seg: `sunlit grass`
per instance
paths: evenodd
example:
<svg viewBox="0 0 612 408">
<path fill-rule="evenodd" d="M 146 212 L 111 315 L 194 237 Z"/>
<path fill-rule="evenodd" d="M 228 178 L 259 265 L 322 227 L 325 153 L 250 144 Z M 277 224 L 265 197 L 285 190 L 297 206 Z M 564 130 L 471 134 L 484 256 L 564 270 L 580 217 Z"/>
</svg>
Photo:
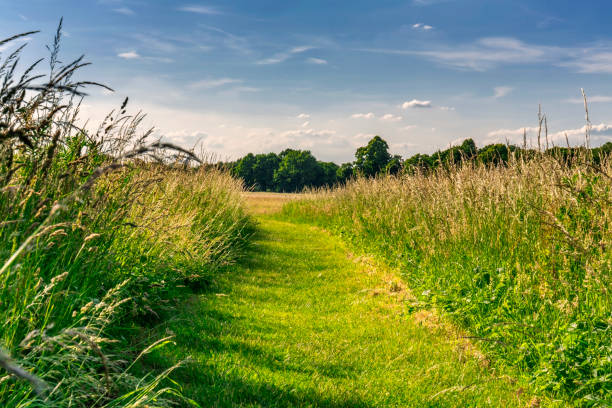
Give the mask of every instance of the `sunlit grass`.
<svg viewBox="0 0 612 408">
<path fill-rule="evenodd" d="M 513 366 L 532 382 L 532 389 L 563 400 L 605 406 L 612 399 L 612 329 L 611 314 L 612 212 L 612 164 L 607 157 L 597 164 L 585 153 L 569 162 L 546 154 L 524 162 L 519 157 L 507 166 L 489 167 L 468 164 L 432 173 L 356 180 L 345 187 L 284 206 L 284 214 L 289 219 L 300 219 L 326 227 L 358 248 L 376 253 L 387 262 L 400 268 L 405 282 L 414 289 L 420 304 L 413 309 L 437 307 L 470 333 L 498 367 Z"/>
<path fill-rule="evenodd" d="M 190 362 L 175 372 L 175 379 L 184 385 L 184 393 L 204 406 L 229 407 L 393 407 L 500 407 L 525 406 L 530 399 L 512 377 L 491 370 L 474 347 L 432 314 L 416 319 L 407 313 L 406 302 L 412 298 L 395 272 L 362 257 L 349 253 L 340 240 L 316 228 L 259 217 L 259 229 L 251 248 L 240 265 L 215 276 L 212 286 L 186 303 L 172 321 L 155 330 L 176 335 L 177 347 L 158 351 L 146 360 L 151 368 L 165 367 L 190 355 Z"/>
</svg>

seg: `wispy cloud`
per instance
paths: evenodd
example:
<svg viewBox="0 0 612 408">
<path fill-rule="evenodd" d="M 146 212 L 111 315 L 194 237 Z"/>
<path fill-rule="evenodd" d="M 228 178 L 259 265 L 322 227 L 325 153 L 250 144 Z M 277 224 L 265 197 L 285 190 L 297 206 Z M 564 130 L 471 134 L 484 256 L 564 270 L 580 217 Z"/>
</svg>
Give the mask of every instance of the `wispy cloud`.
<svg viewBox="0 0 612 408">
<path fill-rule="evenodd" d="M 130 60 L 133 59 L 137 59 L 141 58 L 141 54 L 140 56 L 136 51 L 126 51 L 128 52 L 123 52 L 116 55 L 121 58 Z"/>
<path fill-rule="evenodd" d="M 542 46 L 527 44 L 515 38 L 499 37 L 483 38 L 469 44 L 438 46 L 433 49 L 427 50 L 374 49 L 365 49 L 361 51 L 400 55 L 421 56 L 442 64 L 458 68 L 480 71 L 484 71 L 501 64 L 523 64 L 549 61 L 553 61 L 567 55 L 567 51 L 559 47 Z"/>
<path fill-rule="evenodd" d="M 421 108 L 431 108 L 432 106 L 431 101 L 427 100 L 421 100 L 413 99 L 413 100 L 405 102 L 401 105 L 402 109 Z"/>
<path fill-rule="evenodd" d="M 274 56 L 261 60 L 257 61 L 256 64 L 261 65 L 269 65 L 281 63 L 287 60 L 293 56 L 313 49 L 316 47 L 305 45 L 301 46 L 294 47 L 285 52 L 275 54 Z"/>
<path fill-rule="evenodd" d="M 612 102 L 612 96 L 599 95 L 595 95 L 593 96 L 588 96 L 587 100 L 589 104 L 590 103 L 607 103 Z M 565 102 L 577 104 L 584 104 L 584 99 L 582 98 L 570 98 L 563 101 Z"/>
<path fill-rule="evenodd" d="M 603 49 L 593 48 L 588 48 L 583 50 L 582 55 L 570 61 L 562 63 L 559 65 L 575 69 L 577 72 L 586 74 L 599 73 L 607 74 L 612 73 L 612 48 Z"/>
<path fill-rule="evenodd" d="M 221 43 L 226 47 L 232 50 L 245 55 L 252 54 L 252 50 L 247 39 L 217 27 L 204 24 L 197 25 L 201 28 L 221 36 Z"/>
<path fill-rule="evenodd" d="M 413 5 L 418 6 L 428 6 L 436 4 L 441 3 L 452 1 L 453 0 L 413 0 L 412 3 Z"/>
<path fill-rule="evenodd" d="M 510 37 L 488 37 L 479 39 L 471 43 L 461 44 L 433 45 L 430 49 L 396 49 L 374 48 L 359 49 L 359 51 L 370 52 L 394 55 L 420 56 L 443 65 L 466 70 L 485 71 L 504 65 L 521 65 L 546 63 L 560 67 L 565 67 L 579 73 L 592 74 L 597 73 L 612 74 L 612 44 L 606 43 L 600 43 L 589 46 L 567 47 L 532 44 Z"/>
<path fill-rule="evenodd" d="M 328 64 L 328 61 L 324 59 L 312 57 L 307 59 L 307 62 L 312 64 L 319 65 L 324 65 Z"/>
<path fill-rule="evenodd" d="M 218 78 L 214 79 L 208 78 L 210 79 L 205 79 L 201 80 L 191 83 L 191 87 L 197 89 L 208 89 L 220 87 L 227 85 L 234 84 L 242 83 L 243 81 L 239 79 L 231 78 Z"/>
<path fill-rule="evenodd" d="M 513 87 L 505 86 L 499 86 L 494 88 L 494 96 L 493 96 L 495 99 L 502 98 L 512 92 L 514 89 Z"/>
<path fill-rule="evenodd" d="M 299 119 L 309 119 L 311 116 L 308 114 L 304 113 L 300 113 L 297 117 Z"/>
<path fill-rule="evenodd" d="M 439 109 L 443 111 L 455 111 L 455 107 L 444 106 L 440 106 L 440 108 Z"/>
<path fill-rule="evenodd" d="M 187 12 L 191 13 L 207 15 L 217 15 L 222 14 L 217 8 L 209 6 L 195 5 L 188 5 L 177 8 L 180 11 Z"/>
<path fill-rule="evenodd" d="M 177 51 L 178 47 L 176 43 L 160 37 L 151 33 L 144 34 L 142 33 L 138 33 L 131 36 L 137 41 L 138 41 L 141 47 L 155 52 L 170 53 Z"/>
<path fill-rule="evenodd" d="M 375 118 L 375 117 L 374 113 L 370 112 L 368 113 L 359 113 L 353 114 L 352 113 L 351 118 L 356 119 L 371 119 Z"/>
<path fill-rule="evenodd" d="M 120 7 L 118 8 L 114 8 L 113 11 L 117 13 L 129 16 L 135 15 L 135 12 L 131 9 L 127 7 Z"/>
</svg>

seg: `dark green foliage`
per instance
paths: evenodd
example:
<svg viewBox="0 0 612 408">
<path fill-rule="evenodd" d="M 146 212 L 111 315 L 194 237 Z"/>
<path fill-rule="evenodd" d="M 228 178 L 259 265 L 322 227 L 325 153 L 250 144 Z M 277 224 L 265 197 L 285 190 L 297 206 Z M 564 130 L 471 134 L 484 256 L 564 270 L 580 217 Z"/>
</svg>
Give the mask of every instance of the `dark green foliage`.
<svg viewBox="0 0 612 408">
<path fill-rule="evenodd" d="M 344 163 L 337 169 L 336 174 L 336 178 L 339 184 L 340 183 L 344 183 L 354 177 L 354 169 L 352 163 Z"/>
<path fill-rule="evenodd" d="M 503 144 L 492 144 L 494 145 L 489 145 L 478 151 L 477 158 L 478 161 L 484 164 L 498 164 L 507 163 L 509 151 L 507 146 Z"/>
<path fill-rule="evenodd" d="M 270 153 L 268 154 L 259 154 L 255 156 L 255 162 L 253 166 L 253 176 L 255 189 L 259 191 L 274 191 L 275 187 L 274 182 L 274 173 L 279 167 L 281 159 L 275 153 Z"/>
<path fill-rule="evenodd" d="M 458 166 L 464 163 L 475 163 L 487 165 L 507 165 L 512 155 L 530 161 L 540 154 L 535 150 L 525 149 L 513 145 L 499 144 L 491 144 L 478 149 L 473 139 L 465 139 L 461 145 L 451 147 L 431 154 L 416 154 L 403 161 L 400 155 L 390 155 L 387 142 L 379 136 L 374 136 L 366 146 L 358 148 L 355 154 L 356 161 L 352 163 L 345 163 L 339 166 L 334 163 L 317 161 L 310 152 L 288 149 L 278 154 L 272 153 L 255 155 L 250 153 L 235 162 L 225 163 L 217 163 L 216 167 L 227 168 L 233 175 L 242 179 L 248 187 L 256 191 L 295 192 L 311 187 L 329 187 L 345 183 L 356 176 L 373 177 L 382 173 L 395 175 L 404 172 L 412 175 L 417 172 L 428 173 L 440 167 L 447 169 L 452 166 Z M 554 147 L 541 153 L 552 156 L 569 165 L 575 162 L 579 156 L 584 156 L 585 147 L 572 148 Z M 591 150 L 590 157 L 594 164 L 598 164 L 602 156 L 612 153 L 612 141 Z"/>
<path fill-rule="evenodd" d="M 320 179 L 316 183 L 316 187 L 327 186 L 332 186 L 337 183 L 338 179 L 337 173 L 339 169 L 339 166 L 332 162 L 320 162 L 319 160 L 318 164 L 321 169 L 321 175 Z"/>
<path fill-rule="evenodd" d="M 232 174 L 237 177 L 241 178 L 247 186 L 252 186 L 255 184 L 254 169 L 256 162 L 255 156 L 251 152 L 241 159 L 237 161 L 235 165 L 232 169 Z"/>
<path fill-rule="evenodd" d="M 279 154 L 282 159 L 277 170 L 274 174 L 274 183 L 279 191 L 288 192 L 299 191 L 308 186 L 316 186 L 320 181 L 323 175 L 323 171 L 319 163 L 313 155 L 308 151 L 304 151 L 288 149 Z"/>
<path fill-rule="evenodd" d="M 357 173 L 365 177 L 372 177 L 384 171 L 391 160 L 391 156 L 388 151 L 389 145 L 380 136 L 376 136 L 370 140 L 367 146 L 358 148 L 355 154 L 356 159 L 354 166 Z"/>
<path fill-rule="evenodd" d="M 397 155 L 394 155 L 390 161 L 388 163 L 385 168 L 385 172 L 388 174 L 397 175 L 395 174 L 401 173 L 400 172 L 402 168 L 402 160 L 401 156 Z"/>
</svg>

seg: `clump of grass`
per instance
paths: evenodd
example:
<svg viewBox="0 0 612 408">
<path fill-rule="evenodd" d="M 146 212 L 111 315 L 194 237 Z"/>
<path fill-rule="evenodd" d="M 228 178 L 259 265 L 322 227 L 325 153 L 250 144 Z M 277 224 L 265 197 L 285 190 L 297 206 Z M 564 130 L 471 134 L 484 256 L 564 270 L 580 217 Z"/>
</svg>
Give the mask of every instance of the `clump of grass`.
<svg viewBox="0 0 612 408">
<path fill-rule="evenodd" d="M 177 287 L 194 281 L 237 258 L 250 233 L 250 220 L 241 207 L 242 186 L 224 172 L 199 170 L 184 163 L 198 159 L 186 150 L 161 142 L 148 143 L 152 132 L 139 130 L 143 115 L 127 115 L 127 100 L 104 120 L 96 133 L 79 127 L 79 108 L 86 86 L 103 86 L 92 82 L 75 80 L 76 73 L 86 65 L 82 57 L 66 65 L 59 62 L 61 24 L 50 48 L 49 74 L 36 74 L 43 59 L 23 69 L 19 66 L 22 45 L 0 60 L 0 319 L 3 323 L 0 332 L 0 405 L 8 407 L 51 406 L 94 407 L 169 406 L 180 397 L 180 385 L 164 386 L 173 366 L 159 375 L 138 375 L 134 363 L 147 353 L 170 342 L 170 338 L 158 340 L 142 351 L 134 347 L 133 330 L 143 317 L 154 318 L 161 307 L 169 306 Z M 35 33 L 31 32 L 0 41 L 0 45 L 8 45 Z"/>
<path fill-rule="evenodd" d="M 335 231 L 357 246 L 376 253 L 402 268 L 406 280 L 419 296 L 422 307 L 437 307 L 470 332 L 470 337 L 479 343 L 498 365 L 514 367 L 530 379 L 535 391 L 578 404 L 604 406 L 612 402 L 612 278 L 612 159 L 608 156 L 593 158 L 591 150 L 575 149 L 572 155 L 534 154 L 511 157 L 507 164 L 487 166 L 472 162 L 442 167 L 430 173 L 356 180 L 336 190 L 320 192 L 303 201 L 286 204 L 284 215 L 319 223 Z"/>
</svg>

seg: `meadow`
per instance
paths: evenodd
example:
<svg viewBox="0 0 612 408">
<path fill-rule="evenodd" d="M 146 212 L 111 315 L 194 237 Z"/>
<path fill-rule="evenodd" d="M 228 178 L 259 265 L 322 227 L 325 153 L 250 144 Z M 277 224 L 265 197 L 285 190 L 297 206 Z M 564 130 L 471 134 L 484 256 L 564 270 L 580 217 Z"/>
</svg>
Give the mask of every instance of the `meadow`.
<svg viewBox="0 0 612 408">
<path fill-rule="evenodd" d="M 347 178 L 344 184 L 300 194 L 254 193 L 223 167 L 205 164 L 190 150 L 154 139 L 152 130 L 142 128 L 143 115 L 128 113 L 127 99 L 94 130 L 84 128 L 79 109 L 87 89 L 106 86 L 78 79 L 85 62 L 60 63 L 61 23 L 47 59 L 50 71 L 38 75 L 40 62 L 21 66 L 19 46 L 0 60 L 0 401 L 2 407 L 168 407 L 172 406 L 269 407 L 468 407 L 609 406 L 612 402 L 612 306 L 610 270 L 612 265 L 612 160 L 609 155 L 587 148 L 520 151 L 506 146 L 503 160 L 486 150 L 487 160 L 466 160 L 460 148 L 426 158 L 436 165 L 375 168 L 362 161 L 374 174 Z M 34 33 L 26 33 L 1 41 L 1 47 Z M 387 143 L 377 136 L 372 143 L 384 148 Z M 463 145 L 475 152 L 473 142 Z"/>
<path fill-rule="evenodd" d="M 529 381 L 533 390 L 569 404 L 603 406 L 612 403 L 612 321 L 611 272 L 612 258 L 612 163 L 609 157 L 595 158 L 584 148 L 581 153 L 570 158 L 542 153 L 530 159 L 515 155 L 507 165 L 484 165 L 470 162 L 438 169 L 430 173 L 356 180 L 341 188 L 316 192 L 307 199 L 286 205 L 282 211 L 286 218 L 318 225 L 330 230 L 359 250 L 376 254 L 379 258 L 401 270 L 402 278 L 414 292 L 417 299 L 406 306 L 414 312 L 432 308 L 469 332 L 468 336 L 489 356 L 491 365 L 503 370 L 509 366 Z"/>
</svg>

